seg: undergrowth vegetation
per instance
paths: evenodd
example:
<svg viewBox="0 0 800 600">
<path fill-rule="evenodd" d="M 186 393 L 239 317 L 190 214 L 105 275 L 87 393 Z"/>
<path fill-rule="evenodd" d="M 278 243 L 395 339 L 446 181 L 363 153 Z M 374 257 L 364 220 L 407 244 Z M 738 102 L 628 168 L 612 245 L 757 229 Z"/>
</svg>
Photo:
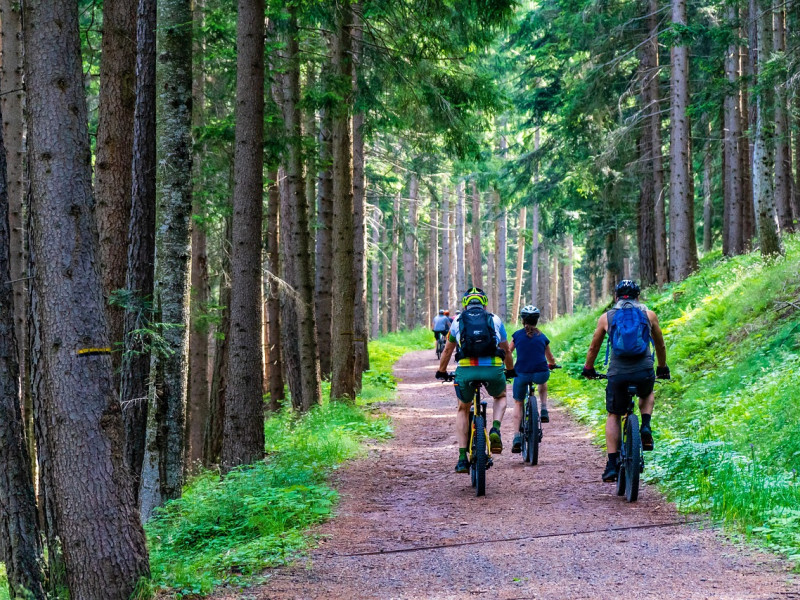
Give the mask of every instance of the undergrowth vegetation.
<svg viewBox="0 0 800 600">
<path fill-rule="evenodd" d="M 282 564 L 298 556 L 313 540 L 306 530 L 329 517 L 338 497 L 327 483 L 328 476 L 343 462 L 358 455 L 365 441 L 385 439 L 391 435 L 391 425 L 386 417 L 371 414 L 370 404 L 391 399 L 397 384 L 391 372 L 394 362 L 409 350 L 432 347 L 427 330 L 391 334 L 369 344 L 371 370 L 365 374 L 363 390 L 355 405 L 328 401 L 300 418 L 288 408 L 268 419 L 265 426 L 267 459 L 259 464 L 238 470 L 222 479 L 217 472 L 206 472 L 194 477 L 186 487 L 182 498 L 168 503 L 147 525 L 154 587 L 171 592 L 177 598 L 206 594 L 218 585 L 253 583 L 265 568 Z"/>
<path fill-rule="evenodd" d="M 800 483 L 796 474 L 800 468 L 800 385 L 800 237 L 786 238 L 786 256 L 767 260 L 756 253 L 725 260 L 716 252 L 705 257 L 700 271 L 683 282 L 644 292 L 644 302 L 657 313 L 665 336 L 673 381 L 657 385 L 654 418 L 657 450 L 648 456 L 647 478 L 659 484 L 683 511 L 706 511 L 736 531 L 757 539 L 773 550 L 800 561 Z M 596 322 L 604 308 L 545 324 L 545 329 L 569 376 L 551 377 L 551 390 L 583 421 L 592 425 L 598 443 L 603 441 L 604 393 L 603 383 L 582 380 L 580 373 Z M 596 366 L 602 371 L 603 351 Z"/>
</svg>

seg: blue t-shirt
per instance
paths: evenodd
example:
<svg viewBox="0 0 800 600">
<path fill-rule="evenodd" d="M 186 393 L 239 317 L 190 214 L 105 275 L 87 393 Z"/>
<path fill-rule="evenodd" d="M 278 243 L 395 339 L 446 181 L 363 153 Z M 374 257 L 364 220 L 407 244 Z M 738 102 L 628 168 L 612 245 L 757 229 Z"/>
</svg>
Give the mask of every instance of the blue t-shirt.
<svg viewBox="0 0 800 600">
<path fill-rule="evenodd" d="M 535 373 L 549 370 L 548 363 L 545 354 L 545 348 L 549 344 L 549 340 L 542 331 L 529 338 L 524 328 L 515 332 L 512 336 L 517 354 L 517 360 L 515 366 L 515 370 L 519 373 Z"/>
</svg>

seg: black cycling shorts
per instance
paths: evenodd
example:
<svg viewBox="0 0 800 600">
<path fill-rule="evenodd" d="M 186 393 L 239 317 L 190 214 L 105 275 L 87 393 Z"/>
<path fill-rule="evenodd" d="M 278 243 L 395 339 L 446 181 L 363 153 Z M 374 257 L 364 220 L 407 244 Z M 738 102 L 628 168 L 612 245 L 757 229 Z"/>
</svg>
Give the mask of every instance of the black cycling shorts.
<svg viewBox="0 0 800 600">
<path fill-rule="evenodd" d="M 636 385 L 636 395 L 641 398 L 647 397 L 653 392 L 655 381 L 655 373 L 649 369 L 630 374 L 609 376 L 607 381 L 606 394 L 606 408 L 608 413 L 618 415 L 622 415 L 626 414 L 628 407 L 627 389 L 631 385 Z"/>
</svg>

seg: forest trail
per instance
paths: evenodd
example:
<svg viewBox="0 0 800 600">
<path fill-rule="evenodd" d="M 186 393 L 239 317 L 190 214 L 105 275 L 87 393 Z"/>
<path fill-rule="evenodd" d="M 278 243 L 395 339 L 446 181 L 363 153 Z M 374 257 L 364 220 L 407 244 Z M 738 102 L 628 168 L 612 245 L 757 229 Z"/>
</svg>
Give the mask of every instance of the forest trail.
<svg viewBox="0 0 800 600">
<path fill-rule="evenodd" d="M 539 467 L 524 466 L 519 455 L 509 453 L 512 434 L 510 409 L 503 423 L 504 451 L 487 475 L 487 497 L 475 498 L 468 476 L 452 472 L 457 454 L 453 429 L 455 401 L 452 387 L 433 380 L 436 364 L 433 350 L 407 354 L 394 367 L 401 380 L 396 401 L 385 408 L 394 421 L 395 437 L 389 443 L 373 446 L 366 457 L 345 467 L 335 479 L 342 498 L 335 518 L 318 528 L 321 542 L 308 559 L 271 572 L 267 584 L 240 592 L 218 592 L 217 599 L 454 599 L 458 598 L 513 599 L 701 599 L 728 600 L 800 598 L 800 581 L 780 559 L 730 542 L 704 523 L 685 523 L 699 519 L 697 515 L 682 516 L 650 486 L 643 486 L 638 503 L 630 505 L 615 495 L 615 485 L 599 482 L 605 458 L 591 442 L 586 430 L 573 423 L 561 408 L 551 409 L 551 422 L 546 424 Z"/>
</svg>

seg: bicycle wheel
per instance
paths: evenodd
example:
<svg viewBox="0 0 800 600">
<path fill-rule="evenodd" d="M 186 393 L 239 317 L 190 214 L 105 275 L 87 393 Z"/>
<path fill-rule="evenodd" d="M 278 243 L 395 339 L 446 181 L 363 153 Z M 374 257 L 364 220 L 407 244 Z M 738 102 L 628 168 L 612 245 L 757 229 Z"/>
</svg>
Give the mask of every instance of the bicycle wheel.
<svg viewBox="0 0 800 600">
<path fill-rule="evenodd" d="M 475 416 L 475 422 L 476 432 L 474 449 L 475 457 L 473 461 L 473 468 L 476 493 L 478 497 L 485 495 L 485 485 L 487 462 L 487 445 L 485 424 L 483 416 Z"/>
<path fill-rule="evenodd" d="M 625 475 L 625 497 L 628 502 L 634 502 L 638 499 L 641 460 L 642 456 L 642 448 L 637 416 L 632 414 L 628 418 L 626 424 L 625 457 L 624 463 Z"/>
<path fill-rule="evenodd" d="M 539 447 L 539 440 L 540 420 L 537 401 L 535 395 L 530 395 L 527 402 L 525 419 L 527 425 L 525 434 L 526 438 L 527 452 L 525 461 L 532 465 L 538 465 Z"/>
</svg>

